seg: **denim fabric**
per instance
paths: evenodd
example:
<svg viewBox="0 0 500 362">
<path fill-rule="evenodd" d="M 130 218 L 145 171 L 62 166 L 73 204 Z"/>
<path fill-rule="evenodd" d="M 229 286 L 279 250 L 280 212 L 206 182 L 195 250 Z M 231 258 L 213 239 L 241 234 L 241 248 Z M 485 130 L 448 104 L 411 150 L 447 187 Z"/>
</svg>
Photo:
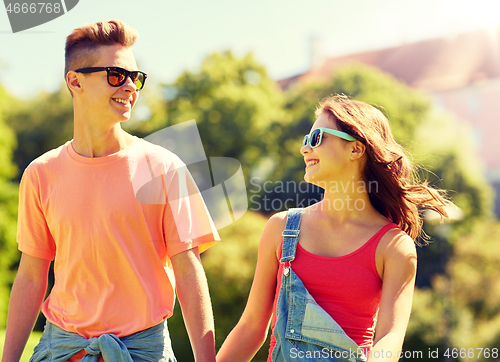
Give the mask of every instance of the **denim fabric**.
<svg viewBox="0 0 500 362">
<path fill-rule="evenodd" d="M 39 343 L 35 348 L 34 353 L 29 362 L 64 362 L 83 349 L 88 353 L 82 358 L 80 362 L 97 362 L 101 353 L 104 361 L 109 362 L 176 362 L 171 345 L 167 324 L 165 319 L 162 323 L 142 331 L 120 338 L 112 334 L 104 334 L 99 337 L 87 339 L 75 333 L 68 332 L 47 321 L 45 328 Z"/>
<path fill-rule="evenodd" d="M 332 317 L 321 308 L 307 290 L 300 279 L 291 268 L 291 263 L 294 259 L 297 247 L 302 209 L 289 209 L 286 227 L 283 233 L 282 259 L 279 261 L 284 264 L 283 272 L 276 310 L 277 318 L 273 333 L 276 339 L 276 344 L 272 352 L 271 358 L 273 362 L 322 361 L 355 362 L 366 361 L 365 357 L 354 341 L 348 336 Z"/>
</svg>

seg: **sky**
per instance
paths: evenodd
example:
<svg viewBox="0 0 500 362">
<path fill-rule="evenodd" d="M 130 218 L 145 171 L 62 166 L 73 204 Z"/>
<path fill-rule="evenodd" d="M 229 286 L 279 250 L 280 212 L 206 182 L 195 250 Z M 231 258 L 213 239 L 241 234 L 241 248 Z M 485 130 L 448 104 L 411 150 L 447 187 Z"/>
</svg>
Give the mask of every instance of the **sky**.
<svg viewBox="0 0 500 362">
<path fill-rule="evenodd" d="M 310 67 L 310 44 L 313 37 L 319 39 L 322 52 L 327 56 L 332 56 L 388 47 L 429 38 L 446 37 L 482 28 L 500 26 L 500 0 L 268 0 L 139 0 L 80 0 L 76 7 L 62 16 L 40 26 L 17 33 L 12 33 L 6 11 L 0 9 L 0 83 L 13 95 L 27 99 L 42 91 L 55 91 L 63 81 L 65 38 L 74 28 L 97 21 L 119 19 L 134 27 L 141 34 L 134 50 L 140 69 L 148 74 L 148 85 L 172 82 L 185 69 L 196 70 L 205 56 L 211 53 L 228 49 L 240 56 L 252 51 L 257 60 L 266 66 L 270 76 L 277 80 L 301 73 Z"/>
</svg>

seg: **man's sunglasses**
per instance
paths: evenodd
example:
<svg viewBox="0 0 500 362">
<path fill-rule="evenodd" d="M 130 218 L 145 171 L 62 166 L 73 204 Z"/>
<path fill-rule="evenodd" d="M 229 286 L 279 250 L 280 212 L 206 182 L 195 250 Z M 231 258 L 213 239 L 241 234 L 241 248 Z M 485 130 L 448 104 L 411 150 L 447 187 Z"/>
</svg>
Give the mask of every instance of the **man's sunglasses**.
<svg viewBox="0 0 500 362">
<path fill-rule="evenodd" d="M 147 76 L 147 74 L 141 71 L 129 71 L 125 69 L 118 67 L 88 67 L 84 68 L 76 69 L 75 72 L 84 73 L 91 73 L 103 71 L 107 71 L 107 80 L 109 84 L 114 87 L 119 87 L 123 85 L 126 81 L 129 76 L 136 87 L 140 91 L 144 86 Z"/>
<path fill-rule="evenodd" d="M 356 141 L 356 138 L 344 132 L 333 129 L 326 128 L 320 127 L 322 128 L 317 128 L 309 134 L 304 136 L 304 138 L 302 146 L 309 144 L 311 148 L 316 148 L 321 144 L 324 132 L 334 135 L 348 141 Z"/>
</svg>

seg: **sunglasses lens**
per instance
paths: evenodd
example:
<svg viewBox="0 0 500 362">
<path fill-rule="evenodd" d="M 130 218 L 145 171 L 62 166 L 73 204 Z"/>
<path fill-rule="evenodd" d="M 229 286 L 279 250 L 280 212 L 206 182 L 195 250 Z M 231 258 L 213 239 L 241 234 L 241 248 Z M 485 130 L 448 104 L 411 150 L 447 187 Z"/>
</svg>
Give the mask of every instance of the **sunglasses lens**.
<svg viewBox="0 0 500 362">
<path fill-rule="evenodd" d="M 321 138 L 321 133 L 319 129 L 317 129 L 313 131 L 310 136 L 310 144 L 312 148 L 316 147 L 320 144 Z"/>
<path fill-rule="evenodd" d="M 145 73 L 138 71 L 129 72 L 124 69 L 116 67 L 117 68 L 108 68 L 108 81 L 110 85 L 117 87 L 122 86 L 126 81 L 129 76 L 132 81 L 135 85 L 138 90 L 141 90 L 144 86 L 145 81 L 146 77 Z"/>
<path fill-rule="evenodd" d="M 307 144 L 309 137 L 309 135 L 305 135 L 303 141 L 302 146 L 305 146 Z"/>
<path fill-rule="evenodd" d="M 119 86 L 123 84 L 125 82 L 126 78 L 126 74 L 118 69 L 114 70 L 110 70 L 108 74 L 108 82 L 113 86 Z"/>
<path fill-rule="evenodd" d="M 133 72 L 131 75 L 131 79 L 134 83 L 137 89 L 139 90 L 143 88 L 145 80 L 144 74 L 140 72 Z"/>
</svg>

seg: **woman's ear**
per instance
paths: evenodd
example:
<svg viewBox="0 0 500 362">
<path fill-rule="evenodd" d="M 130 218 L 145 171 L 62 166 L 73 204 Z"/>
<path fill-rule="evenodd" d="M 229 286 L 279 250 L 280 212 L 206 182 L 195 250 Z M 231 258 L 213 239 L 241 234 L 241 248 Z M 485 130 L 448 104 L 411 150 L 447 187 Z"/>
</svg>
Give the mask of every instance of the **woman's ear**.
<svg viewBox="0 0 500 362">
<path fill-rule="evenodd" d="M 362 143 L 358 141 L 355 141 L 351 142 L 351 150 L 350 159 L 353 160 L 357 160 L 359 159 L 365 154 L 366 150 L 366 146 Z"/>
<path fill-rule="evenodd" d="M 78 73 L 77 73 L 73 71 L 69 71 L 66 75 L 66 79 L 67 85 L 71 93 L 80 93 L 82 89 L 82 85 L 81 85 Z"/>
</svg>

